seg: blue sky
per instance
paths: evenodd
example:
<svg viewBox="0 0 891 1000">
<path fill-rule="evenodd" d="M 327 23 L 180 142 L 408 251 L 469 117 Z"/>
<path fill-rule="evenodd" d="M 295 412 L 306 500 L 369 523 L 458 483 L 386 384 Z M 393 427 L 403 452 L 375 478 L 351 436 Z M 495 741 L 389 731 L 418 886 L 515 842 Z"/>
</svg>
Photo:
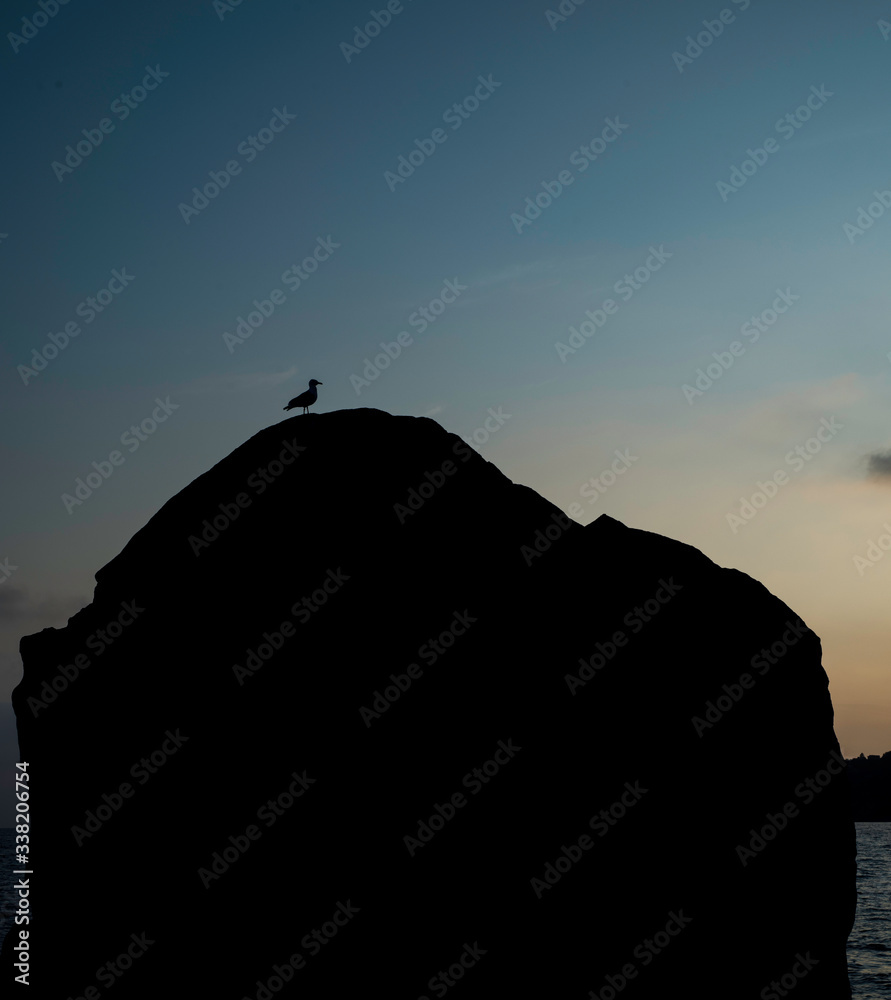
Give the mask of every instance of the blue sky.
<svg viewBox="0 0 891 1000">
<path fill-rule="evenodd" d="M 585 523 L 600 513 L 695 544 L 716 561 L 751 573 L 800 613 L 821 637 L 845 753 L 891 750 L 886 612 L 891 560 L 856 564 L 891 519 L 891 476 L 868 474 L 868 458 L 890 448 L 888 281 L 891 209 L 875 203 L 873 225 L 852 236 L 842 228 L 891 186 L 891 140 L 885 103 L 891 51 L 882 3 L 582 3 L 560 23 L 542 3 L 408 0 L 349 62 L 341 49 L 383 4 L 308 5 L 252 0 L 216 12 L 214 3 L 125 5 L 69 0 L 24 45 L 5 39 L 0 64 L 8 106 L 0 248 L 5 284 L 0 373 L 5 489 L 0 556 L 16 567 L 0 584 L 0 702 L 21 677 L 18 637 L 64 621 L 92 598 L 93 576 L 169 497 L 259 429 L 281 419 L 284 402 L 318 378 L 320 412 L 359 405 L 434 417 L 449 430 L 470 437 L 499 406 L 508 417 L 477 447 L 511 478 L 532 487 Z M 732 531 L 727 516 L 781 468 L 790 479 L 744 527 Z M 610 297 L 618 307 L 576 351 L 561 358 L 555 346 Z M 359 394 L 351 379 L 403 330 L 413 341 Z M 746 350 L 692 403 L 682 391 L 735 340 Z M 279 304 L 248 339 L 228 348 L 222 337 L 277 288 Z M 844 426 L 795 472 L 783 457 L 834 416 Z M 187 222 L 179 206 L 235 159 L 241 170 Z M 62 497 L 116 449 L 124 459 L 82 504 Z M 740 335 L 742 324 L 771 307 L 780 289 L 797 298 L 753 344 Z M 510 220 L 562 173 L 572 181 L 520 233 Z M 591 504 L 579 490 L 610 467 L 618 448 L 638 456 Z M 447 280 L 467 287 L 424 331 L 409 318 L 439 295 Z M 401 184 L 385 180 L 398 164 L 439 128 L 445 136 Z M 70 321 L 81 329 L 35 376 L 20 372 Z M 176 408 L 130 452 L 120 439 L 168 398 Z M 282 275 L 313 252 L 319 240 L 338 245 L 296 289 Z M 133 276 L 88 323 L 86 302 L 122 270 Z M 685 65 L 674 57 L 727 9 L 722 31 Z M 582 172 L 580 148 L 601 136 L 608 119 L 626 126 L 601 150 Z M 651 260 L 661 247 L 661 264 L 624 300 L 615 285 Z M 15 1 L 3 11 L 4 35 L 41 9 Z M 82 139 L 92 148 L 69 172 L 54 167 Z M 720 195 L 734 167 L 752 171 L 737 191 Z"/>
</svg>

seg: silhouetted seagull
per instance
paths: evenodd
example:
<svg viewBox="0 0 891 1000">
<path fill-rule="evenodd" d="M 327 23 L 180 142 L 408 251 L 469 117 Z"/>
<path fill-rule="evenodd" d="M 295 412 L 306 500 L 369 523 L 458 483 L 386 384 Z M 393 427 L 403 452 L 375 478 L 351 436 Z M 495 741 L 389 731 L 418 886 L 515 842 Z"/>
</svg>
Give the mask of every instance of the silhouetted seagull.
<svg viewBox="0 0 891 1000">
<path fill-rule="evenodd" d="M 290 400 L 288 404 L 283 409 L 287 411 L 293 408 L 302 407 L 304 414 L 308 412 L 308 407 L 315 403 L 317 399 L 317 390 L 315 386 L 324 384 L 312 378 L 309 382 L 309 389 Z"/>
</svg>

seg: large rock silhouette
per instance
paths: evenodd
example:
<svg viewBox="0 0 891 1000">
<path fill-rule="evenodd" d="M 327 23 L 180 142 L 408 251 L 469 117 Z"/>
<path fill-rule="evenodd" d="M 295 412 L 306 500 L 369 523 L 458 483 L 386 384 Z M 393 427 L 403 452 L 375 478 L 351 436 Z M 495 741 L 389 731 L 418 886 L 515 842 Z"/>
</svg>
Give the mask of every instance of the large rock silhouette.
<svg viewBox="0 0 891 1000">
<path fill-rule="evenodd" d="M 854 831 L 819 640 L 788 607 L 745 573 L 719 567 L 691 546 L 602 517 L 583 529 L 531 489 L 515 484 L 434 421 L 358 409 L 290 418 L 260 432 L 170 500 L 97 575 L 94 601 L 67 624 L 22 639 L 23 679 L 13 694 L 22 756 L 32 776 L 31 983 L 60 997 L 245 997 L 448 996 L 656 997 L 767 998 L 794 984 L 796 998 L 849 998 L 844 947 L 856 904 Z M 14 928 L 3 950 L 4 975 L 12 975 Z"/>
</svg>

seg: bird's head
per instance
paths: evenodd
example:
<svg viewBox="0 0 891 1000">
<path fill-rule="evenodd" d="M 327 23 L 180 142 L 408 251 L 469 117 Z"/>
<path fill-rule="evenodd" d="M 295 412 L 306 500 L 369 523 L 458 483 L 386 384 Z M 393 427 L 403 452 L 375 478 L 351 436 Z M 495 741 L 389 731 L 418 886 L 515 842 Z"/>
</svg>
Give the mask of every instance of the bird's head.
<svg viewBox="0 0 891 1000">
<path fill-rule="evenodd" d="M 309 382 L 310 387 L 323 384 L 317 380 L 313 379 L 312 378 Z"/>
</svg>

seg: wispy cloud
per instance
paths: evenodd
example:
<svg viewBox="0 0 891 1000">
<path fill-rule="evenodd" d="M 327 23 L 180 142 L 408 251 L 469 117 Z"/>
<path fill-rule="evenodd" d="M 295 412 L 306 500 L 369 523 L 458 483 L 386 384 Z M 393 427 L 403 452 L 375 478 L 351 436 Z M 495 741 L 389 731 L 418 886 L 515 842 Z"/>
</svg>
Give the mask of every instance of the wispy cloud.
<svg viewBox="0 0 891 1000">
<path fill-rule="evenodd" d="M 728 406 L 723 416 L 731 418 L 732 426 L 727 429 L 735 441 L 757 447 L 772 449 L 788 438 L 793 439 L 805 432 L 812 423 L 819 423 L 821 416 L 840 415 L 848 408 L 868 403 L 872 386 L 862 376 L 851 371 L 828 379 L 804 382 L 775 384 L 770 393 L 762 397 L 738 400 Z M 719 419 L 713 411 L 712 421 Z"/>
<path fill-rule="evenodd" d="M 509 265 L 497 271 L 493 271 L 475 278 L 474 285 L 478 288 L 486 288 L 497 285 L 518 283 L 527 279 L 536 277 L 557 279 L 562 267 L 562 263 L 554 260 L 539 260 L 521 264 L 517 263 Z"/>
<path fill-rule="evenodd" d="M 487 289 L 502 285 L 521 285 L 525 288 L 553 286 L 573 277 L 583 278 L 589 282 L 603 262 L 602 256 L 588 254 L 566 257 L 541 259 L 522 263 L 513 263 L 496 270 L 478 276 L 473 279 L 473 288 L 478 289 Z"/>
<path fill-rule="evenodd" d="M 230 374 L 215 373 L 182 384 L 169 386 L 169 390 L 180 395 L 192 395 L 247 391 L 262 387 L 279 385 L 293 377 L 299 368 L 295 365 L 285 371 L 279 372 L 236 373 Z"/>
<path fill-rule="evenodd" d="M 839 143 L 851 143 L 863 137 L 887 131 L 889 125 L 881 123 L 873 126 L 855 126 L 850 128 L 824 132 L 813 136 L 801 137 L 801 141 L 794 143 L 801 150 Z"/>
</svg>

